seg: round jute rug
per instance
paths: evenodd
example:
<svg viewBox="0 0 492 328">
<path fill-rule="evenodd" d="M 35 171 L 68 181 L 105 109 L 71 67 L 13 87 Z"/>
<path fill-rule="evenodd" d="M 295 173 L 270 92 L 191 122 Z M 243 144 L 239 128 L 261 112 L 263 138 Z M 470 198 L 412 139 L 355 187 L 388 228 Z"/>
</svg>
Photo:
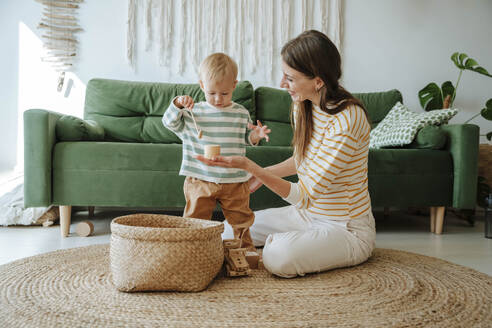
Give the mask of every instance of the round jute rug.
<svg viewBox="0 0 492 328">
<path fill-rule="evenodd" d="M 0 327 L 212 327 L 404 327 L 490 327 L 492 323 L 492 277 L 477 271 L 434 258 L 396 250 L 376 249 L 372 258 L 362 265 L 291 279 L 278 278 L 265 271 L 254 270 L 252 276 L 235 278 L 217 277 L 205 291 L 198 293 L 150 292 L 144 293 L 119 293 L 112 285 L 109 264 L 109 245 L 97 245 L 87 247 L 56 251 L 20 260 L 0 266 Z"/>
</svg>

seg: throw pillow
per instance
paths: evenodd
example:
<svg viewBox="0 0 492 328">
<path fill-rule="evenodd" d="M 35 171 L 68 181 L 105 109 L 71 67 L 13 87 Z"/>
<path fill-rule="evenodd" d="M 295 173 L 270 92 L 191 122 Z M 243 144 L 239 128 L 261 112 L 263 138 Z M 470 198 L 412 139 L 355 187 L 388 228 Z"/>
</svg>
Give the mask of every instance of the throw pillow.
<svg viewBox="0 0 492 328">
<path fill-rule="evenodd" d="M 64 115 L 57 121 L 56 126 L 56 135 L 58 140 L 63 141 L 94 141 L 103 140 L 105 135 L 104 129 L 100 126 L 97 122 L 89 120 L 84 120 L 74 116 L 68 115 Z"/>
<path fill-rule="evenodd" d="M 420 113 L 411 112 L 403 103 L 398 102 L 390 111 L 384 119 L 371 131 L 370 140 L 370 148 L 376 148 L 396 146 L 404 146 L 412 143 L 418 131 L 422 128 L 429 125 L 438 125 L 447 123 L 457 112 L 457 109 L 444 109 L 436 110 Z"/>
</svg>

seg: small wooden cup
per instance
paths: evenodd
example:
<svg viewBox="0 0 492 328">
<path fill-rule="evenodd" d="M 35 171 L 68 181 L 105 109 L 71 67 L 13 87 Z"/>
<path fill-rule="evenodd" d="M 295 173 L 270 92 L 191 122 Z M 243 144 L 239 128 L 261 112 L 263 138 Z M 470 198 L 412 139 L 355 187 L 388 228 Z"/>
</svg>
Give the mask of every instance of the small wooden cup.
<svg viewBox="0 0 492 328">
<path fill-rule="evenodd" d="M 247 251 L 245 255 L 245 256 L 250 268 L 253 269 L 258 269 L 259 267 L 259 263 L 260 257 L 258 253 L 257 252 Z"/>
<path fill-rule="evenodd" d="M 204 153 L 205 158 L 210 159 L 211 159 L 216 156 L 219 156 L 220 154 L 220 145 L 205 145 L 204 152 L 205 150 L 205 155 Z"/>
<path fill-rule="evenodd" d="M 78 223 L 75 229 L 75 231 L 78 236 L 85 237 L 89 236 L 93 233 L 94 229 L 94 226 L 92 222 L 88 221 L 83 221 L 79 223 Z"/>
</svg>

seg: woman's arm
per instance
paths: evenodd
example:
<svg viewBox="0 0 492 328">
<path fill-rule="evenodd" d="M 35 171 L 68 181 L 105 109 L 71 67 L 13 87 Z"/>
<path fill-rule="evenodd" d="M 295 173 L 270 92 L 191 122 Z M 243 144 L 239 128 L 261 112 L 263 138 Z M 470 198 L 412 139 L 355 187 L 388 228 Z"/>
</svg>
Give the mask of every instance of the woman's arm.
<svg viewBox="0 0 492 328">
<path fill-rule="evenodd" d="M 276 168 L 273 166 L 269 169 L 261 167 L 254 162 L 250 161 L 250 168 L 246 170 L 249 172 L 259 180 L 266 186 L 281 197 L 285 198 L 289 195 L 291 186 L 290 182 L 286 181 L 280 177 L 282 176 L 293 175 L 291 174 L 286 174 L 289 168 L 285 166 L 276 166 L 282 164 L 284 164 L 286 161 L 280 163 L 276 165 L 275 164 Z M 294 169 L 295 172 L 295 166 Z"/>
<path fill-rule="evenodd" d="M 264 168 L 279 177 L 284 177 L 293 175 L 297 173 L 295 162 L 293 156 L 291 156 L 291 157 L 280 163 Z"/>
<path fill-rule="evenodd" d="M 274 174 L 278 173 L 282 174 L 291 172 L 291 169 L 289 159 L 272 167 L 278 166 L 274 170 L 275 173 L 272 173 L 271 170 L 263 168 L 254 162 L 247 158 L 242 156 L 226 156 L 228 157 L 219 156 L 212 159 L 208 159 L 201 155 L 197 155 L 196 158 L 204 163 L 208 165 L 242 169 L 257 177 L 260 181 L 270 189 L 284 199 L 290 194 L 291 183 Z"/>
</svg>

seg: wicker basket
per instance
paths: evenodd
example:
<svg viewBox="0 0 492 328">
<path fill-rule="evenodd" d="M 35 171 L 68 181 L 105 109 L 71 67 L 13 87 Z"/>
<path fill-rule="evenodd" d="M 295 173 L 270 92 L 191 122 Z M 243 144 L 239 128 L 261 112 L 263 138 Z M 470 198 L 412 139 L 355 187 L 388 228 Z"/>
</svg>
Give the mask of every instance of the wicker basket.
<svg viewBox="0 0 492 328">
<path fill-rule="evenodd" d="M 479 155 L 478 174 L 479 176 L 483 176 L 487 181 L 487 182 L 491 187 L 492 185 L 492 144 L 480 144 L 479 147 Z"/>
<path fill-rule="evenodd" d="M 115 218 L 111 223 L 110 262 L 113 282 L 118 290 L 127 292 L 140 291 L 200 291 L 206 288 L 220 270 L 224 259 L 223 246 L 221 234 L 224 230 L 223 223 L 211 221 L 178 217 L 174 216 L 149 214 L 135 214 Z"/>
</svg>

